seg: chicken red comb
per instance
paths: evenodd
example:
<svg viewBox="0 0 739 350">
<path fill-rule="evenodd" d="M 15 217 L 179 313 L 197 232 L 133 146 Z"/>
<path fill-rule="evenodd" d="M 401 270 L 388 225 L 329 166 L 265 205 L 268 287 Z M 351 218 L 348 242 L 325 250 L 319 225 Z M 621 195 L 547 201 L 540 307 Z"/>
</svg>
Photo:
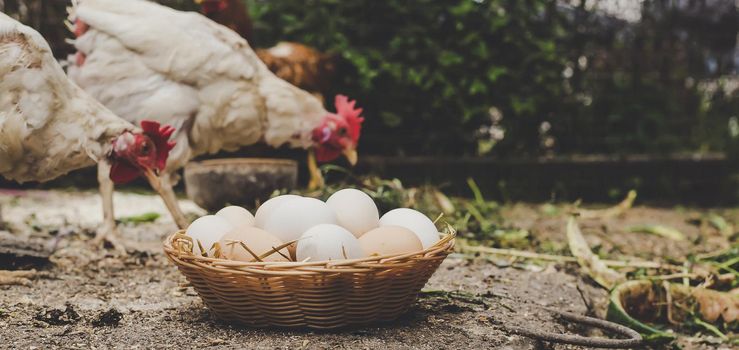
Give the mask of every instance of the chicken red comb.
<svg viewBox="0 0 739 350">
<path fill-rule="evenodd" d="M 337 114 L 345 118 L 349 126 L 348 133 L 352 140 L 358 141 L 360 134 L 361 128 L 364 118 L 360 116 L 363 110 L 362 108 L 355 108 L 356 100 L 350 100 L 346 95 L 336 95 L 335 100 L 335 106 Z"/>
<path fill-rule="evenodd" d="M 161 125 L 159 122 L 147 120 L 142 120 L 140 124 L 144 134 L 148 136 L 156 146 L 157 152 L 157 167 L 160 171 L 164 170 L 169 154 L 170 150 L 174 148 L 177 142 L 169 141 L 169 139 L 176 129 L 169 125 Z"/>
</svg>

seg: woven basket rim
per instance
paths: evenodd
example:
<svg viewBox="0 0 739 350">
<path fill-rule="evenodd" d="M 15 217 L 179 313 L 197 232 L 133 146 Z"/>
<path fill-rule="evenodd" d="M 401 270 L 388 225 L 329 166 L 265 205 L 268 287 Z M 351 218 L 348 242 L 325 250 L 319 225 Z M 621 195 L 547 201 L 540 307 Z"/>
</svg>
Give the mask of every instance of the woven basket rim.
<svg viewBox="0 0 739 350">
<path fill-rule="evenodd" d="M 456 232 L 448 233 L 439 233 L 444 236 L 433 245 L 420 251 L 410 253 L 367 257 L 355 259 L 331 260 L 327 261 L 269 262 L 250 262 L 230 260 L 221 258 L 198 256 L 187 250 L 184 244 L 178 244 L 179 241 L 184 240 L 184 231 L 180 230 L 168 236 L 163 243 L 163 247 L 167 256 L 176 263 L 223 272 L 231 272 L 241 274 L 296 275 L 322 273 L 348 273 L 367 272 L 387 269 L 412 263 L 414 260 L 437 259 L 441 256 L 445 257 L 454 249 Z"/>
</svg>

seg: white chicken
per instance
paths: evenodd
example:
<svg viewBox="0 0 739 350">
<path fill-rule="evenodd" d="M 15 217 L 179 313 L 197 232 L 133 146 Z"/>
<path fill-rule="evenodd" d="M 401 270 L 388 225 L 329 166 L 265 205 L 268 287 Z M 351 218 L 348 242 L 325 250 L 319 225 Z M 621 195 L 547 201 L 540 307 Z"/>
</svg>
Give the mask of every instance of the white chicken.
<svg viewBox="0 0 739 350">
<path fill-rule="evenodd" d="M 107 186 L 112 190 L 112 182 L 127 182 L 143 174 L 157 188 L 159 179 L 156 173 L 164 168 L 168 154 L 174 144 L 168 141 L 174 130 L 167 126 L 161 128 L 159 122 L 141 121 L 141 129 L 115 115 L 69 80 L 60 66 L 54 58 L 48 45 L 38 32 L 0 12 L 0 175 L 19 182 L 32 181 L 46 181 L 83 167 L 99 164 L 98 176 L 104 193 Z M 96 241 L 104 239 L 114 240 L 115 223 L 111 196 L 104 204 L 104 227 L 97 233 Z M 0 284 L 17 282 L 19 277 L 7 272 L 0 272 Z"/>
<path fill-rule="evenodd" d="M 322 180 L 315 161 L 330 161 L 343 153 L 353 165 L 356 161 L 356 148 L 362 123 L 361 110 L 344 96 L 336 96 L 336 114 L 326 111 L 318 99 L 306 92 L 276 77 L 259 59 L 246 41 L 234 32 L 195 12 L 181 12 L 150 2 L 139 0 L 78 0 L 70 10 L 70 21 L 74 24 L 76 55 L 70 59 L 69 75 L 74 81 L 118 115 L 132 122 L 145 118 L 175 126 L 177 130 L 173 137 L 177 144 L 171 154 L 162 178 L 162 187 L 173 201 L 172 185 L 177 181 L 175 173 L 193 157 L 222 150 L 235 150 L 242 146 L 263 142 L 275 147 L 284 145 L 309 149 L 309 166 L 313 187 L 321 185 Z M 172 213 L 181 229 L 189 224 L 178 209 Z"/>
</svg>

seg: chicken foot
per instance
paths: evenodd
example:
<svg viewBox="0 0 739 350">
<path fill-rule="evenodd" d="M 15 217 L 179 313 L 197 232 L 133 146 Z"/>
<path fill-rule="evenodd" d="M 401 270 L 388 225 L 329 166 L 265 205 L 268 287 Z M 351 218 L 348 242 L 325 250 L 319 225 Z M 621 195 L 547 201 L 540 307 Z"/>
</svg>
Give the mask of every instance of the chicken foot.
<svg viewBox="0 0 739 350">
<path fill-rule="evenodd" d="M 159 194 L 173 218 L 178 228 L 185 229 L 189 226 L 189 222 L 181 210 L 177 199 L 173 189 L 172 181 L 172 177 L 169 173 L 165 172 L 159 176 L 151 172 L 147 171 L 145 174 L 152 188 Z"/>
<path fill-rule="evenodd" d="M 315 152 L 312 148 L 308 152 L 308 160 L 307 162 L 310 175 L 310 179 L 308 185 L 308 190 L 313 190 L 318 189 L 324 187 L 325 183 L 324 179 L 319 168 L 317 164 Z"/>
<path fill-rule="evenodd" d="M 113 181 L 109 177 L 111 166 L 107 161 L 100 161 L 98 164 L 98 177 L 100 192 L 102 197 L 103 211 L 103 225 L 97 230 L 96 235 L 92 242 L 94 245 L 99 246 L 105 241 L 109 242 L 119 253 L 126 254 L 126 249 L 119 241 L 119 236 L 115 219 L 113 203 L 114 185 Z"/>
<path fill-rule="evenodd" d="M 10 271 L 0 270 L 0 285 L 23 285 L 27 286 L 31 284 L 30 278 L 32 278 L 37 274 L 36 270 L 30 270 Z"/>
</svg>

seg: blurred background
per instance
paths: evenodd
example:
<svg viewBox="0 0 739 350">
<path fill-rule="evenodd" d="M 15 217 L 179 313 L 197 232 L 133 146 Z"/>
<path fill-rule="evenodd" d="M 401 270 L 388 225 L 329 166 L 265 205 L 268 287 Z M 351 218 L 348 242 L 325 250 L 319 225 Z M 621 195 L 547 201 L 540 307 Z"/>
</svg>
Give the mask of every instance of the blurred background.
<svg viewBox="0 0 739 350">
<path fill-rule="evenodd" d="M 588 1 L 514 0 L 420 0 L 416 1 L 330 0 L 286 1 L 246 0 L 254 26 L 253 47 L 269 47 L 283 40 L 303 43 L 334 56 L 336 73 L 328 84 L 328 97 L 339 91 L 359 100 L 367 116 L 359 151 L 363 157 L 358 172 L 376 171 L 412 182 L 435 182 L 456 193 L 468 190 L 463 180 L 472 175 L 483 191 L 499 198 L 535 200 L 586 198 L 600 200 L 622 197 L 628 189 L 635 188 L 648 199 L 717 204 L 736 203 L 739 196 L 736 173 L 739 150 L 739 49 L 737 45 L 739 18 L 735 0 L 592 0 Z M 67 0 L 0 0 L 0 9 L 39 29 L 51 44 L 56 55 L 63 59 L 72 49 L 64 40 L 70 36 L 63 24 Z M 197 11 L 199 7 L 191 0 L 161 0 L 166 6 Z"/>
</svg>

